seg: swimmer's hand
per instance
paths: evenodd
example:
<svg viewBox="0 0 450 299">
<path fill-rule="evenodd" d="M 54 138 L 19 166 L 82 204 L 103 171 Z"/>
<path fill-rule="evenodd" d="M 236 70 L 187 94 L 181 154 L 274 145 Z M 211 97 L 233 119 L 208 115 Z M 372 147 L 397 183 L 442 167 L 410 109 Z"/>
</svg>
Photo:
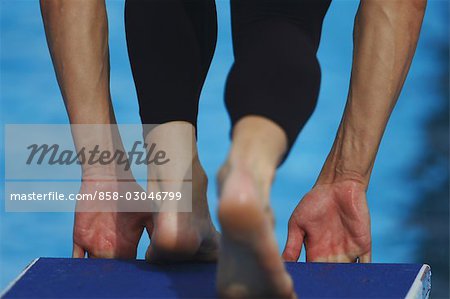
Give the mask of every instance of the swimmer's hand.
<svg viewBox="0 0 450 299">
<path fill-rule="evenodd" d="M 88 257 L 99 258 L 113 258 L 132 259 L 136 257 L 138 243 L 143 232 L 144 227 L 146 223 L 151 223 L 151 213 L 127 212 L 117 212 L 117 202 L 109 202 L 107 207 L 104 202 L 98 202 L 78 201 L 75 216 L 73 236 L 73 258 L 83 258 L 87 252 Z M 118 192 L 121 194 L 128 192 L 143 192 L 143 189 L 134 181 L 124 183 L 114 179 L 102 180 L 90 178 L 83 178 L 80 194 L 94 194 L 97 190 L 97 195 L 101 192 Z M 93 212 L 80 212 L 80 211 L 90 210 Z"/>
<path fill-rule="evenodd" d="M 288 239 L 282 257 L 287 261 L 298 261 L 303 243 L 306 249 L 306 261 L 311 262 L 354 262 L 358 259 L 362 262 L 371 262 L 371 241 L 370 218 L 366 200 L 365 186 L 359 182 L 349 181 L 337 182 L 339 183 L 318 184 L 303 198 L 294 211 L 289 221 Z"/>
</svg>

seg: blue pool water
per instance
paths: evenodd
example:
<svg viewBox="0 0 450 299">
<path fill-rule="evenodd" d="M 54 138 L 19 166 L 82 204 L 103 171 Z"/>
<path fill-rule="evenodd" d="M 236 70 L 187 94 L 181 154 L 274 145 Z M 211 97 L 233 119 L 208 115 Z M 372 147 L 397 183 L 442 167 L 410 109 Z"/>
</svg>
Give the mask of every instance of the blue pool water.
<svg viewBox="0 0 450 299">
<path fill-rule="evenodd" d="M 429 84 L 440 64 L 432 45 L 433 40 L 446 40 L 448 36 L 448 27 L 445 11 L 448 5 L 446 1 L 429 1 L 421 38 L 411 70 L 398 104 L 391 119 L 377 158 L 368 195 L 372 219 L 373 237 L 373 258 L 375 262 L 415 262 L 414 253 L 420 241 L 421 231 L 404 224 L 414 203 L 417 188 L 408 177 L 411 171 L 412 162 L 418 160 L 424 148 L 424 137 L 423 122 L 436 107 L 436 94 Z M 300 199 L 314 183 L 333 141 L 345 103 L 348 87 L 351 64 L 353 20 L 359 1 L 334 1 L 325 20 L 321 47 L 318 55 L 321 62 L 323 77 L 319 103 L 315 112 L 299 138 L 288 159 L 278 172 L 274 185 L 271 198 L 276 218 L 276 234 L 281 249 L 284 245 L 287 233 L 287 222 L 292 211 Z M 68 123 L 67 118 L 53 71 L 45 39 L 38 1 L 1 1 L 1 78 L 0 95 L 2 103 L 2 141 L 3 137 L 3 125 L 9 123 Z M 0 212 L 0 290 L 16 276 L 27 263 L 36 257 L 70 257 L 72 247 L 71 240 L 73 215 L 69 213 L 5 213 L 2 206 Z M 232 55 L 229 7 L 228 1 L 218 0 L 219 36 L 215 56 L 201 98 L 199 122 L 199 147 L 200 157 L 208 174 L 212 179 L 225 158 L 229 145 L 229 122 L 223 102 L 223 92 L 225 79 L 233 59 Z M 111 73 L 111 89 L 118 123 L 139 123 L 136 97 L 127 56 L 123 20 L 123 1 L 107 1 L 110 29 Z M 215 180 L 211 179 L 208 192 L 210 205 L 213 215 L 217 205 Z M 2 180 L 0 196 L 4 201 L 4 159 L 2 142 L 1 146 L 2 154 L 0 159 Z M 143 257 L 148 241 L 144 235 L 139 248 L 139 257 Z"/>
</svg>

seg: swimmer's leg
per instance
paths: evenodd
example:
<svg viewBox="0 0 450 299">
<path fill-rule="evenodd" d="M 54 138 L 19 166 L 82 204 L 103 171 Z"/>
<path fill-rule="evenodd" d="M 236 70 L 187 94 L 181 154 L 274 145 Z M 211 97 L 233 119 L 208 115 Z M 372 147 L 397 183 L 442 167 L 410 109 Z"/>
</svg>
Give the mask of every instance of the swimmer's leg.
<svg viewBox="0 0 450 299">
<path fill-rule="evenodd" d="M 128 0 L 126 4 L 125 20 L 129 55 L 138 97 L 142 124 L 162 124 L 148 132 L 144 129 L 146 143 L 168 143 L 192 153 L 190 160 L 177 161 L 179 169 L 192 167 L 192 212 L 165 212 L 153 213 L 153 218 L 145 225 L 152 241 L 145 256 L 150 262 L 181 261 L 193 260 L 200 261 L 213 261 L 217 259 L 218 235 L 211 221 L 206 196 L 207 178 L 198 158 L 196 134 L 198 106 L 200 94 L 215 50 L 217 24 L 214 0 L 154 0 L 150 1 Z M 183 169 L 175 173 L 159 173 L 174 180 L 184 179 Z M 148 192 L 158 190 L 165 191 L 163 184 L 148 183 Z M 149 166 L 149 174 L 155 173 L 155 167 Z"/>
<path fill-rule="evenodd" d="M 291 298 L 295 296 L 291 279 L 285 270 L 283 262 L 279 254 L 273 228 L 273 221 L 269 201 L 270 188 L 276 169 L 285 158 L 299 133 L 314 110 L 318 95 L 320 83 L 320 69 L 316 54 L 320 38 L 322 22 L 330 1 L 289 1 L 277 0 L 269 1 L 250 0 L 244 1 L 234 0 L 231 4 L 235 61 L 228 77 L 225 99 L 232 123 L 232 146 L 226 162 L 219 174 L 219 180 L 221 188 L 220 196 L 219 217 L 222 229 L 221 250 L 219 257 L 218 288 L 220 295 L 228 297 L 264 297 Z"/>
</svg>

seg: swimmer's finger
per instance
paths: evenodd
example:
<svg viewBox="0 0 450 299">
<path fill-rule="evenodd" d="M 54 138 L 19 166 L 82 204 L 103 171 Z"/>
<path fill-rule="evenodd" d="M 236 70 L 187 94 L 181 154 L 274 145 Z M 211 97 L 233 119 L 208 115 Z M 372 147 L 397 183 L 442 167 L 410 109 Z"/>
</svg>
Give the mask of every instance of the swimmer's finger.
<svg viewBox="0 0 450 299">
<path fill-rule="evenodd" d="M 372 259 L 371 255 L 371 251 L 367 252 L 367 253 L 362 255 L 361 257 L 360 255 L 359 262 L 362 263 L 371 263 Z"/>
<path fill-rule="evenodd" d="M 73 250 L 72 257 L 75 258 L 84 258 L 85 256 L 85 250 L 80 246 L 75 243 L 73 245 Z"/>
</svg>

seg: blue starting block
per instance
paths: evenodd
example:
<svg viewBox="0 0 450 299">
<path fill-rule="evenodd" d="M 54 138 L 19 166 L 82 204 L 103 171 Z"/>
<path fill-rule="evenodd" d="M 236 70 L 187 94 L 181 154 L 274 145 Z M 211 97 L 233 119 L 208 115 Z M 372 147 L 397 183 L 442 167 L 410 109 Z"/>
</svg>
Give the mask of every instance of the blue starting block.
<svg viewBox="0 0 450 299">
<path fill-rule="evenodd" d="M 149 264 L 142 260 L 73 259 L 67 258 L 40 258 L 33 261 L 3 293 L 1 298 L 164 298 L 216 298 L 215 286 L 216 264 L 181 264 L 159 265 Z M 286 267 L 293 278 L 296 292 L 299 298 L 428 298 L 431 288 L 431 271 L 429 265 L 413 264 L 342 264 L 320 263 L 286 263 Z"/>
</svg>

